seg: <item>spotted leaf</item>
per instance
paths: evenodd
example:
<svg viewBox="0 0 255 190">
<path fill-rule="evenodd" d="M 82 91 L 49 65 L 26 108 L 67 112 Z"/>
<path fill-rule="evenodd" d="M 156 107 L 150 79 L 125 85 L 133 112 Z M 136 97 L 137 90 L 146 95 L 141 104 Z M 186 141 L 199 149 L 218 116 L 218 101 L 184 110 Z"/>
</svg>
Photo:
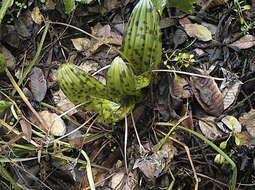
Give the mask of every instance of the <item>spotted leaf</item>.
<svg viewBox="0 0 255 190">
<path fill-rule="evenodd" d="M 57 79 L 59 83 L 60 87 L 65 94 L 74 104 L 78 104 L 90 101 L 90 97 L 106 98 L 107 97 L 105 93 L 105 86 L 91 75 L 74 65 L 70 64 L 64 64 L 59 67 Z"/>
<path fill-rule="evenodd" d="M 108 93 L 111 94 L 112 97 L 117 97 L 121 98 L 128 95 L 135 95 L 139 93 L 136 89 L 136 83 L 135 76 L 133 73 L 133 72 L 125 63 L 120 57 L 116 57 L 111 64 L 111 65 L 107 73 L 107 78 L 106 85 Z"/>
<path fill-rule="evenodd" d="M 122 51 L 125 56 L 132 64 L 135 75 L 139 75 L 149 70 L 157 68 L 161 60 L 162 44 L 160 38 L 159 17 L 157 10 L 155 9 L 151 0 L 140 0 L 133 10 L 124 38 L 122 47 Z"/>
<path fill-rule="evenodd" d="M 121 106 L 121 105 L 109 100 L 101 98 L 96 98 L 94 97 L 90 99 L 90 102 L 89 102 L 84 106 L 86 110 L 89 110 L 99 114 L 98 115 L 97 120 L 100 122 L 104 122 L 109 123 L 116 122 L 124 118 L 126 114 L 127 116 L 133 108 L 134 108 L 135 103 L 134 105 L 133 101 L 128 104 L 124 106 Z"/>
</svg>

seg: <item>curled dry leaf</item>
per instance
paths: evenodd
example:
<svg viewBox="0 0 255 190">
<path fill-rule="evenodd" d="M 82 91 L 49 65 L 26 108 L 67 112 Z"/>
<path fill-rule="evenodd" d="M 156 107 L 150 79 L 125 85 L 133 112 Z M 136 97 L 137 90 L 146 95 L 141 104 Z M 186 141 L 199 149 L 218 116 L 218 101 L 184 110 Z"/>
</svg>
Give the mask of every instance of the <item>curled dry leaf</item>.
<svg viewBox="0 0 255 190">
<path fill-rule="evenodd" d="M 239 118 L 240 123 L 245 126 L 247 130 L 251 136 L 255 137 L 255 110 L 253 109 L 251 110 L 247 113 L 246 113 L 242 116 Z"/>
<path fill-rule="evenodd" d="M 19 122 L 21 126 L 22 130 L 22 131 L 27 139 L 29 143 L 31 140 L 32 132 L 32 128 L 30 124 L 26 121 L 22 119 L 19 121 Z"/>
<path fill-rule="evenodd" d="M 189 98 L 193 95 L 192 94 L 190 87 L 188 86 L 188 82 L 183 78 L 182 77 L 178 77 L 178 79 L 174 79 L 173 81 L 172 88 L 173 95 L 177 97 L 178 98 Z"/>
<path fill-rule="evenodd" d="M 216 83 L 213 79 L 197 77 L 191 77 L 191 83 L 192 89 L 197 100 L 202 107 L 206 112 L 211 114 L 215 116 L 219 116 L 224 111 L 224 107 L 223 98 L 221 92 L 218 87 Z M 200 69 L 196 70 L 200 72 L 200 74 L 207 75 L 206 72 Z"/>
<path fill-rule="evenodd" d="M 70 111 L 66 114 L 70 116 L 76 113 L 77 113 L 77 109 L 73 109 L 71 112 L 70 109 L 71 109 L 75 106 L 65 95 L 62 90 L 58 90 L 60 91 L 56 91 L 53 95 L 53 100 L 56 105 L 57 108 L 64 112 L 68 111 Z"/>
<path fill-rule="evenodd" d="M 220 122 L 217 122 L 217 125 L 223 132 L 228 133 L 232 132 L 232 128 L 234 128 L 235 131 L 239 133 L 240 133 L 242 129 L 241 125 L 237 119 L 235 117 L 227 115 L 223 118 L 222 118 Z"/>
<path fill-rule="evenodd" d="M 224 102 L 224 110 L 225 110 L 231 106 L 236 100 L 240 91 L 240 88 L 243 83 L 239 80 L 238 80 L 237 76 L 233 73 L 226 70 L 227 69 L 222 68 L 223 73 L 224 77 L 224 80 L 221 85 L 220 88 L 221 89 Z"/>
<path fill-rule="evenodd" d="M 157 152 L 155 152 L 151 155 L 149 155 L 143 158 L 137 159 L 134 165 L 133 169 L 138 168 L 141 170 L 146 177 L 152 180 L 158 177 L 168 170 L 169 166 L 170 163 L 174 156 L 175 155 L 177 154 L 177 150 L 173 145 L 172 141 L 168 140 L 167 140 L 160 150 Z M 155 149 L 157 146 L 158 145 L 155 145 Z"/>
<path fill-rule="evenodd" d="M 76 50 L 81 51 L 85 51 L 91 47 L 91 41 L 87 38 L 74 38 L 76 39 L 71 39 L 72 42 Z"/>
<path fill-rule="evenodd" d="M 47 83 L 45 78 L 44 75 L 43 71 L 39 68 L 38 67 L 34 67 L 30 76 L 30 85 L 31 91 L 35 100 L 39 102 L 41 102 L 44 98 L 46 94 L 47 88 Z"/>
<path fill-rule="evenodd" d="M 184 28 L 187 34 L 191 37 L 195 37 L 202 41 L 208 41 L 212 40 L 212 35 L 210 31 L 209 31 L 207 27 L 197 24 L 186 24 L 185 23 Z"/>
<path fill-rule="evenodd" d="M 56 113 L 52 113 L 47 111 L 42 111 L 38 113 L 40 114 L 40 115 L 47 125 L 48 126 L 50 126 L 50 133 L 55 136 L 61 136 L 65 134 L 66 130 L 66 126 L 64 122 L 61 118 L 58 118 L 58 115 Z"/>
<path fill-rule="evenodd" d="M 248 49 L 254 46 L 255 44 L 255 37 L 252 35 L 246 35 L 244 36 L 238 40 L 232 43 L 231 46 L 238 47 L 240 49 Z"/>
<path fill-rule="evenodd" d="M 215 121 L 216 118 L 211 116 L 209 116 L 207 117 L 201 118 L 199 121 L 199 126 L 202 133 L 205 137 L 211 140 L 215 140 L 217 138 L 222 136 L 222 134 L 217 128 Z"/>
</svg>

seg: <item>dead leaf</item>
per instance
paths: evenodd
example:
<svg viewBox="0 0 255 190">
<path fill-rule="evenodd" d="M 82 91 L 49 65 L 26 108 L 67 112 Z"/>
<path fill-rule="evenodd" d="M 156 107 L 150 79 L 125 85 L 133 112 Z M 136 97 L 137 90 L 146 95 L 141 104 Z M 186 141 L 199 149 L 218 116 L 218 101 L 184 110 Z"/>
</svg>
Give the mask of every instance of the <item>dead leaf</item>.
<svg viewBox="0 0 255 190">
<path fill-rule="evenodd" d="M 239 120 L 242 126 L 243 125 L 244 125 L 251 136 L 255 137 L 255 110 L 253 109 L 251 110 L 247 113 L 246 113 L 242 116 L 239 118 Z"/>
<path fill-rule="evenodd" d="M 154 152 L 152 155 L 148 155 L 142 158 L 137 159 L 135 162 L 133 169 L 138 168 L 142 171 L 145 176 L 151 180 L 152 180 L 158 177 L 167 171 L 169 167 L 169 165 L 175 154 L 176 155 L 177 154 L 177 150 L 173 145 L 172 141 L 168 140 L 165 143 L 158 152 Z M 158 145 L 155 145 L 154 148 L 155 150 Z"/>
<path fill-rule="evenodd" d="M 202 107 L 206 112 L 211 114 L 215 116 L 219 116 L 224 111 L 224 107 L 223 98 L 221 92 L 218 87 L 216 83 L 213 79 L 198 77 L 193 77 L 195 76 L 191 77 L 191 84 L 193 92 L 197 100 Z M 206 72 L 200 69 L 196 69 L 198 70 L 200 74 L 207 76 Z"/>
<path fill-rule="evenodd" d="M 220 122 L 217 122 L 217 125 L 223 132 L 228 133 L 232 132 L 232 128 L 234 128 L 236 132 L 240 133 L 242 129 L 241 125 L 237 119 L 235 117 L 227 115 L 228 116 L 224 116 L 226 117 L 222 118 Z"/>
<path fill-rule="evenodd" d="M 187 34 L 191 37 L 195 37 L 202 41 L 208 41 L 212 40 L 212 35 L 210 31 L 209 31 L 207 27 L 197 24 L 186 24 L 185 23 L 184 28 Z"/>
<path fill-rule="evenodd" d="M 234 42 L 231 44 L 229 45 L 236 47 L 240 49 L 248 49 L 254 46 L 255 44 L 255 37 L 252 35 L 246 35 L 244 36 L 238 40 Z"/>
<path fill-rule="evenodd" d="M 19 122 L 21 126 L 22 131 L 27 139 L 29 143 L 31 141 L 32 133 L 32 129 L 31 125 L 27 122 L 25 120 L 21 119 Z"/>
<path fill-rule="evenodd" d="M 34 7 L 32 11 L 31 16 L 33 20 L 35 23 L 40 25 L 42 23 L 43 19 L 43 17 L 41 13 L 39 8 L 38 7 Z"/>
<path fill-rule="evenodd" d="M 47 82 L 44 76 L 44 75 L 43 71 L 39 68 L 38 67 L 34 67 L 31 72 L 30 79 L 30 88 L 34 98 L 36 101 L 41 102 L 44 98 L 46 94 L 47 88 Z"/>
<path fill-rule="evenodd" d="M 224 76 L 224 80 L 221 85 L 220 88 L 221 89 L 224 102 L 224 110 L 225 110 L 231 106 L 236 100 L 240 91 L 240 88 L 243 83 L 241 82 L 235 74 L 231 72 L 226 70 L 227 69 L 222 68 L 222 71 Z"/>
<path fill-rule="evenodd" d="M 174 44 L 174 48 L 176 48 L 180 45 L 184 43 L 187 39 L 187 35 L 186 34 L 183 30 L 179 29 L 178 28 L 175 32 L 173 40 Z"/>
<path fill-rule="evenodd" d="M 78 38 L 74 39 L 71 39 L 72 42 L 76 50 L 81 51 L 85 51 L 90 48 L 91 44 L 89 43 L 91 43 L 89 39 L 87 38 Z"/>
<path fill-rule="evenodd" d="M 71 109 L 75 106 L 65 95 L 62 91 L 63 90 L 58 90 L 60 91 L 56 91 L 53 95 L 53 102 L 55 103 L 57 108 L 64 112 L 65 112 Z M 77 113 L 77 109 L 73 109 L 73 110 L 67 113 L 67 115 L 71 116 L 72 115 L 76 113 Z"/>
<path fill-rule="evenodd" d="M 60 119 L 56 113 L 47 112 L 49 111 L 46 110 L 44 111 L 39 112 L 40 115 L 44 121 L 47 125 L 48 126 L 50 126 L 50 133 L 55 136 L 61 136 L 65 134 L 66 132 L 66 126 L 64 122 L 61 118 Z"/>
<path fill-rule="evenodd" d="M 205 137 L 211 140 L 215 140 L 217 138 L 222 136 L 223 135 L 218 129 L 215 123 L 215 119 L 217 118 L 210 116 L 206 117 L 204 117 L 199 120 L 199 126 L 202 133 Z"/>
</svg>

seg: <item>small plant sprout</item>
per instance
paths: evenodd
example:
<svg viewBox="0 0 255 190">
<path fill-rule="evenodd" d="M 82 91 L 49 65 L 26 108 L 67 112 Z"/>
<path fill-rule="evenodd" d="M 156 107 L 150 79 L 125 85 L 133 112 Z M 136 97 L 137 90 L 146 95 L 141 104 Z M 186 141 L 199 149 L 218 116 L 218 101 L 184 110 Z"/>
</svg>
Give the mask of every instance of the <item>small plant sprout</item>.
<svg viewBox="0 0 255 190">
<path fill-rule="evenodd" d="M 246 11 L 251 9 L 251 6 L 244 3 L 246 2 L 242 0 L 234 0 L 234 6 L 235 6 L 234 10 L 238 15 L 240 20 L 241 28 L 240 28 L 243 33 L 246 34 L 250 31 L 249 30 L 253 29 L 254 27 L 252 23 L 248 23 L 245 21 L 243 13 Z"/>
<path fill-rule="evenodd" d="M 168 69 L 172 69 L 174 70 L 178 69 L 178 70 L 182 68 L 184 66 L 185 68 L 189 67 L 190 63 L 196 62 L 195 61 L 194 56 L 193 54 L 185 53 L 178 53 L 178 55 L 174 55 L 176 54 L 174 52 L 169 58 L 166 54 L 167 59 L 164 63 Z M 174 64 L 171 66 L 167 63 L 169 62 L 173 62 Z"/>
</svg>

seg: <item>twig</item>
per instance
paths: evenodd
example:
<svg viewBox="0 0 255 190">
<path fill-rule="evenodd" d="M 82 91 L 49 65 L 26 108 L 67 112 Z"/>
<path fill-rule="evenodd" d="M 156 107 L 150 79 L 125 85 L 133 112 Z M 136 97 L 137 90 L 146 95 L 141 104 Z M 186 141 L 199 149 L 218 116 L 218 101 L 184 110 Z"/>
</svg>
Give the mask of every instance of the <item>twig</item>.
<svg viewBox="0 0 255 190">
<path fill-rule="evenodd" d="M 199 77 L 204 78 L 212 79 L 222 81 L 224 80 L 224 78 L 220 78 L 214 77 L 203 75 L 192 73 L 182 71 L 170 70 L 162 69 L 160 70 L 152 70 L 152 72 L 164 72 L 177 73 L 186 75 L 195 76 Z"/>
<path fill-rule="evenodd" d="M 42 129 L 46 132 L 49 128 L 45 122 L 44 122 L 40 116 L 32 106 L 25 95 L 24 94 L 23 92 L 19 87 L 12 76 L 7 67 L 5 70 L 6 74 L 10 80 L 12 84 L 17 91 L 21 97 L 22 99 L 29 108 L 40 122 L 41 124 Z"/>
<path fill-rule="evenodd" d="M 224 157 L 232 167 L 233 171 L 232 181 L 231 186 L 231 190 L 235 190 L 236 188 L 237 173 L 237 169 L 236 165 L 225 152 L 224 152 L 212 142 L 206 138 L 202 135 L 194 131 L 179 125 L 177 127 L 185 131 L 194 135 L 202 140 L 212 147 L 212 148 Z M 159 122 L 154 125 L 172 126 L 173 128 L 174 124 L 169 123 L 165 122 Z"/>
</svg>

